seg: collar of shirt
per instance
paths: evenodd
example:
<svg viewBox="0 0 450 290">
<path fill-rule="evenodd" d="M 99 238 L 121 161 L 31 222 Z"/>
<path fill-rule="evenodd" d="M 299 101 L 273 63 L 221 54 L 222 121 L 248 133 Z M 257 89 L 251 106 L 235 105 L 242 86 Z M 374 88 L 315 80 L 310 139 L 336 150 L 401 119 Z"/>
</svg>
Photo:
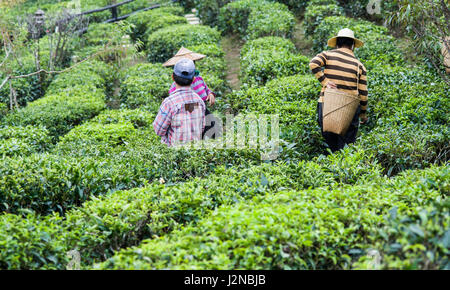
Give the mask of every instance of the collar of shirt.
<svg viewBox="0 0 450 290">
<path fill-rule="evenodd" d="M 192 90 L 190 86 L 188 87 L 182 87 L 177 89 L 170 94 L 171 95 L 177 92 L 183 91 L 185 92 L 190 91 Z"/>
<path fill-rule="evenodd" d="M 354 52 L 350 49 L 343 47 L 339 48 L 337 50 L 350 54 L 354 56 Z"/>
</svg>

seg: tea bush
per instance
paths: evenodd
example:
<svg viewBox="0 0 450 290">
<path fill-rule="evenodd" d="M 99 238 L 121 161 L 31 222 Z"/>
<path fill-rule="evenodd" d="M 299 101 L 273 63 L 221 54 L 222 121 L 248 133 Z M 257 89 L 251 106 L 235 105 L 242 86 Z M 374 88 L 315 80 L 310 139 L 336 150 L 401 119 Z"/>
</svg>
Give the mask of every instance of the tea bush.
<svg viewBox="0 0 450 290">
<path fill-rule="evenodd" d="M 219 13 L 221 8 L 232 1 L 233 0 L 194 0 L 195 6 L 198 12 L 197 13 L 199 18 L 201 19 L 202 23 L 212 26 L 217 26 Z"/>
<path fill-rule="evenodd" d="M 221 78 L 225 78 L 227 69 L 224 58 L 225 54 L 222 48 L 216 44 L 209 44 L 205 45 L 198 45 L 185 47 L 190 50 L 198 53 L 206 55 L 206 58 L 195 62 L 196 67 L 200 72 L 204 72 L 208 75 L 216 75 Z"/>
<path fill-rule="evenodd" d="M 307 3 L 306 7 L 314 5 L 318 6 L 325 5 L 339 5 L 339 4 L 338 0 L 308 0 Z M 306 14 L 306 11 L 305 12 Z"/>
<path fill-rule="evenodd" d="M 110 40 L 124 37 L 126 34 L 124 30 L 116 23 L 94 23 L 89 25 L 88 30 L 83 36 L 86 41 L 86 46 L 106 45 Z"/>
<path fill-rule="evenodd" d="M 327 190 L 320 188 L 314 190 L 292 191 L 285 191 L 257 196 L 248 202 L 222 206 L 218 208 L 209 216 L 192 225 L 176 231 L 168 235 L 145 241 L 139 246 L 123 250 L 105 262 L 95 267 L 103 269 L 349 269 L 353 260 L 358 259 L 362 251 L 367 248 L 372 233 L 381 225 L 387 224 L 380 214 L 387 213 L 393 204 L 399 208 L 421 206 L 427 203 L 426 200 L 442 198 L 446 193 L 446 181 L 448 170 L 444 167 L 415 172 L 409 172 L 393 180 L 381 179 L 374 181 L 369 181 L 364 185 Z"/>
<path fill-rule="evenodd" d="M 378 121 L 377 127 L 367 134 L 365 134 L 359 139 L 358 143 L 369 152 L 373 154 L 383 167 L 388 175 L 393 175 L 407 169 L 418 168 L 425 168 L 433 164 L 439 164 L 449 160 L 450 154 L 450 145 L 449 130 L 448 126 L 442 125 L 423 125 L 411 123 L 405 124 L 396 124 L 396 120 L 389 119 L 383 120 Z"/>
<path fill-rule="evenodd" d="M 8 108 L 6 104 L 4 103 L 0 103 L 0 122 L 4 116 L 8 113 Z"/>
<path fill-rule="evenodd" d="M 322 22 L 323 19 L 329 16 L 340 16 L 344 15 L 344 11 L 341 7 L 336 4 L 322 5 L 317 5 L 314 3 L 310 3 L 306 9 L 303 25 L 305 29 L 305 35 L 309 36 L 314 37 L 314 31 L 318 25 Z"/>
<path fill-rule="evenodd" d="M 91 120 L 91 122 L 108 125 L 109 124 L 115 124 L 127 122 L 131 123 L 135 129 L 151 129 L 156 114 L 149 111 L 145 109 L 136 109 L 132 110 L 128 109 L 121 109 L 119 110 L 108 110 L 104 111 L 100 114 Z"/>
<path fill-rule="evenodd" d="M 149 35 L 159 29 L 169 26 L 177 24 L 187 24 L 186 18 L 181 15 L 177 12 L 180 7 L 169 7 L 151 10 L 135 14 L 126 20 L 135 25 L 131 34 L 131 38 L 135 41 L 140 40 L 146 43 Z M 168 12 L 173 10 L 177 15 Z"/>
<path fill-rule="evenodd" d="M 184 11 L 183 7 L 179 6 L 183 3 L 175 3 L 170 0 L 162 0 L 157 3 L 162 5 L 159 8 L 155 8 L 148 11 L 154 11 L 160 13 L 170 12 L 170 13 L 182 15 Z M 136 0 L 126 4 L 119 7 L 121 15 L 129 14 L 139 9 L 147 8 L 151 6 L 156 3 L 149 2 L 148 0 Z M 146 12 L 140 12 L 137 14 Z"/>
<path fill-rule="evenodd" d="M 22 158 L 6 158 L 0 164 L 0 210 L 14 213 L 23 208 L 31 209 L 39 213 L 46 214 L 56 211 L 62 212 L 77 206 L 91 196 L 102 195 L 112 191 L 140 187 L 149 182 L 162 178 L 168 182 L 176 182 L 213 172 L 217 166 L 224 164 L 228 166 L 245 167 L 260 163 L 260 152 L 250 149 L 208 149 L 200 150 L 172 149 L 161 143 L 153 132 L 145 128 L 135 131 L 132 121 L 118 121 L 116 125 L 107 125 L 103 122 L 110 122 L 107 117 L 101 117 L 77 128 L 62 139 L 51 153 L 37 154 Z M 135 120 L 140 123 L 139 119 L 148 117 L 138 115 Z M 102 126 L 108 130 L 101 130 Z M 100 125 L 94 125 L 97 121 Z"/>
<path fill-rule="evenodd" d="M 283 147 L 284 152 L 281 153 L 283 160 L 291 158 L 298 159 L 296 158 L 306 159 L 315 155 L 323 149 L 320 131 L 317 124 L 316 117 L 317 97 L 321 89 L 320 85 L 314 77 L 309 75 L 297 75 L 289 77 L 285 77 L 273 80 L 267 83 L 265 87 L 251 88 L 246 91 L 237 92 L 227 96 L 226 103 L 231 109 L 233 113 L 279 114 L 280 130 L 280 138 L 287 142 Z M 288 156 L 294 154 L 296 156 Z"/>
<path fill-rule="evenodd" d="M 151 130 L 156 113 L 152 113 L 145 109 L 131 110 L 127 109 L 109 110 L 103 112 L 96 117 L 85 123 L 76 127 L 67 134 L 61 138 L 54 150 L 54 152 L 63 156 L 70 156 L 82 158 L 87 156 L 105 158 L 117 158 L 116 154 L 123 153 L 124 147 L 132 147 L 135 142 L 144 138 L 148 140 L 148 145 L 153 147 L 153 144 L 157 144 L 158 138 Z M 118 151 L 113 150 L 117 148 Z"/>
<path fill-rule="evenodd" d="M 105 100 L 105 91 L 111 77 L 111 68 L 102 62 L 93 60 L 79 65 L 65 73 L 59 74 L 49 87 L 48 92 L 44 97 L 28 104 L 28 106 L 5 116 L 3 123 L 7 125 L 22 126 L 30 125 L 35 126 L 43 126 L 48 130 L 53 142 L 57 141 L 59 136 L 63 135 L 82 122 L 95 116 L 99 113 L 106 107 Z"/>
<path fill-rule="evenodd" d="M 5 247 L 9 250 L 15 249 L 20 262 L 6 267 L 11 269 L 50 268 L 64 268 L 65 264 L 58 260 L 53 259 L 53 263 L 42 262 L 38 265 L 27 262 L 34 257 L 33 252 L 28 252 L 27 248 L 42 247 L 40 237 L 48 233 L 52 236 L 47 239 L 46 249 L 53 250 L 52 256 L 59 257 L 69 250 L 76 249 L 80 251 L 83 265 L 88 266 L 94 261 L 101 261 L 123 247 L 135 245 L 142 239 L 164 235 L 186 224 L 195 223 L 222 204 L 233 204 L 240 201 L 250 200 L 258 196 L 264 196 L 268 191 L 275 192 L 284 188 L 293 188 L 302 189 L 320 187 L 336 187 L 348 174 L 340 168 L 338 162 L 331 160 L 321 160 L 321 166 L 314 162 L 304 162 L 288 165 L 281 164 L 277 165 L 264 164 L 260 166 L 243 169 L 219 167 L 214 174 L 203 179 L 197 178 L 185 183 L 161 185 L 151 184 L 143 188 L 116 192 L 89 200 L 80 207 L 67 212 L 63 224 L 58 216 L 48 217 L 38 225 L 33 225 L 34 220 L 29 218 L 30 224 L 36 228 L 36 238 L 30 238 L 28 245 L 22 245 L 13 238 L 7 240 Z M 344 153 L 338 160 L 346 159 L 356 168 L 365 168 L 356 173 L 362 179 L 378 176 L 379 170 L 377 165 L 368 161 L 364 155 L 358 154 L 351 160 Z M 55 236 L 63 242 L 61 247 L 52 247 Z M 12 229 L 2 225 L 0 233 L 10 234 Z M 16 225 L 14 231 L 20 231 L 23 225 Z M 329 170 L 335 166 L 334 172 Z M 13 215 L 3 215 L 8 218 Z M 2 263 L 7 258 L 2 258 Z"/>
<path fill-rule="evenodd" d="M 123 74 L 121 85 L 121 102 L 129 108 L 136 108 L 143 105 L 146 105 L 150 107 L 152 111 L 157 112 L 163 99 L 168 96 L 168 92 L 171 84 L 173 83 L 171 76 L 172 72 L 171 69 L 163 67 L 160 63 L 151 64 L 145 63 L 147 64 L 138 64 L 127 69 Z"/>
<path fill-rule="evenodd" d="M 264 40 L 259 39 L 255 45 L 252 44 L 252 41 L 248 43 L 244 49 L 245 54 L 241 54 L 241 72 L 240 76 L 242 83 L 250 85 L 263 85 L 268 81 L 277 78 L 301 73 L 305 74 L 309 72 L 309 58 L 304 56 L 295 54 L 289 51 L 290 49 L 289 45 L 286 45 L 286 40 L 282 39 L 279 39 L 280 44 L 267 49 L 265 48 L 277 40 L 273 38 L 267 38 L 268 43 L 265 45 L 260 45 Z"/>
<path fill-rule="evenodd" d="M 311 0 L 274 0 L 281 3 L 282 3 L 286 5 L 291 9 L 298 14 L 299 14 L 304 11 L 305 8 L 310 1 Z"/>
<path fill-rule="evenodd" d="M 343 17 L 336 0 L 291 1 L 247 0 L 236 1 L 220 0 L 182 2 L 189 10 L 195 4 L 203 23 L 217 24 L 223 33 L 238 33 L 247 42 L 241 50 L 242 90 L 230 93 L 226 80 L 226 65 L 218 31 L 209 27 L 187 25 L 182 7 L 169 7 L 137 14 L 129 18 L 135 29 L 127 32 L 126 22 L 117 25 L 93 24 L 85 37 L 85 47 L 77 51 L 73 62 L 100 49 L 112 38 L 123 40 L 128 46 L 127 34 L 149 44 L 145 49 L 152 64 L 139 64 L 119 72 L 103 62 L 90 61 L 39 85 L 35 79 L 14 80 L 21 106 L 29 102 L 27 107 L 5 115 L 9 99 L 7 87 L 0 96 L 0 269 L 65 269 L 68 262 L 67 251 L 80 251 L 82 268 L 120 269 L 371 269 L 374 262 L 362 256 L 375 248 L 381 255 L 381 269 L 448 269 L 449 176 L 448 161 L 450 150 L 448 87 L 436 73 L 421 65 L 407 66 L 388 29 L 366 21 Z M 278 114 L 280 127 L 279 162 L 261 161 L 262 149 L 221 149 L 223 139 L 198 142 L 184 148 L 167 148 L 154 133 L 152 124 L 162 98 L 166 97 L 171 83 L 171 70 L 159 64 L 176 54 L 181 45 L 208 56 L 196 64 L 211 89 L 226 98 L 218 101 L 219 111 L 237 113 L 236 120 L 248 114 L 263 115 Z M 316 120 L 317 97 L 321 87 L 308 68 L 309 59 L 298 54 L 289 38 L 296 20 L 286 6 L 298 12 L 308 4 L 304 24 L 308 34 L 315 36 L 314 48 L 317 53 L 339 29 L 349 26 L 366 45 L 354 52 L 368 69 L 369 103 L 369 124 L 361 127 L 358 142 L 328 156 Z M 122 110 L 105 110 L 105 101 L 119 77 Z M 33 59 L 27 55 L 22 66 L 11 66 L 18 73 L 33 71 Z M 138 0 L 121 7 L 121 14 L 145 6 L 145 1 Z M 339 1 L 347 12 L 365 1 Z M 111 17 L 107 11 L 90 19 L 103 20 Z M 88 0 L 84 4 L 92 8 L 104 5 Z M 35 10 L 36 6 L 27 2 L 23 6 Z M 7 10 L 9 20 L 16 11 Z M 110 61 L 108 55 L 99 59 Z"/>
<path fill-rule="evenodd" d="M 207 26 L 197 25 L 194 26 L 187 24 L 185 25 L 175 25 L 160 29 L 153 33 L 148 38 L 148 57 L 150 62 L 165 62 L 174 55 L 183 46 L 185 47 L 203 44 L 217 44 L 220 39 L 220 33 L 216 30 Z"/>
<path fill-rule="evenodd" d="M 420 67 L 413 68 L 384 65 L 380 65 L 368 72 L 369 86 L 369 110 L 370 124 L 361 128 L 362 133 L 359 143 L 376 157 L 385 169 L 389 176 L 410 168 L 424 168 L 434 164 L 446 162 L 450 151 L 448 145 L 449 141 L 447 124 L 450 117 L 449 112 L 450 108 L 448 102 L 442 102 L 446 97 L 447 86 L 435 73 Z"/>
<path fill-rule="evenodd" d="M 28 104 L 28 106 L 6 116 L 3 121 L 4 124 L 19 126 L 33 125 L 37 126 L 41 125 L 47 128 L 53 140 L 57 140 L 57 137 L 62 136 L 84 120 L 89 119 L 96 115 L 105 108 L 105 97 L 104 92 L 91 85 L 86 85 L 82 86 L 78 85 L 57 94 L 48 95 L 42 98 Z"/>
<path fill-rule="evenodd" d="M 286 51 L 291 53 L 295 53 L 296 49 L 294 43 L 288 39 L 280 37 L 267 36 L 269 37 L 264 37 L 249 41 L 245 43 L 241 50 L 241 55 L 246 55 L 249 51 L 267 50 Z"/>
<path fill-rule="evenodd" d="M 94 60 L 80 64 L 69 71 L 65 73 L 59 74 L 49 87 L 47 93 L 44 97 L 29 103 L 27 107 L 18 110 L 6 116 L 3 121 L 4 125 L 23 126 L 31 125 L 36 126 L 44 126 L 48 131 L 53 141 L 57 141 L 59 136 L 62 136 L 84 120 L 89 119 L 96 115 L 105 108 L 105 91 L 110 75 L 110 67 L 102 62 L 98 62 Z"/>
<path fill-rule="evenodd" d="M 44 151 L 49 148 L 51 143 L 51 139 L 48 135 L 48 131 L 44 127 L 24 126 L 26 127 L 6 126 L 4 127 L 0 127 L 0 156 L 4 156 L 27 155 L 36 152 Z"/>
<path fill-rule="evenodd" d="M 0 269 L 64 269 L 68 262 L 68 258 L 66 255 L 66 249 L 63 241 L 61 237 L 63 233 L 61 231 L 62 219 L 53 217 L 40 217 L 33 214 L 27 214 L 24 216 L 9 214 L 0 214 L 0 238 L 2 241 L 0 255 Z M 65 265 L 61 268 L 59 265 Z"/>
<path fill-rule="evenodd" d="M 375 269 L 434 270 L 441 269 L 448 270 L 450 266 L 450 262 L 448 257 L 450 245 L 450 233 L 449 229 L 450 221 L 450 202 L 448 198 L 446 199 L 439 199 L 426 206 L 410 209 L 404 209 L 400 210 L 396 207 L 393 207 L 386 216 L 387 224 L 377 232 L 377 234 L 373 240 L 372 250 L 377 250 L 381 257 L 380 265 L 376 265 L 365 257 L 353 265 L 356 269 Z"/>
<path fill-rule="evenodd" d="M 80 141 L 88 139 L 94 139 L 94 141 L 101 143 L 105 143 L 111 146 L 116 146 L 126 144 L 128 140 L 134 137 L 135 129 L 131 123 L 107 124 L 101 124 L 93 122 L 93 123 L 84 124 L 76 127 L 63 137 L 61 139 L 60 144 L 63 144 Z"/>
<path fill-rule="evenodd" d="M 74 67 L 70 70 L 66 72 L 56 75 L 47 89 L 46 94 L 57 94 L 61 92 L 68 91 L 73 87 L 80 85 L 80 84 L 93 85 L 99 89 L 105 90 L 111 85 L 110 82 L 112 82 L 112 68 L 107 64 L 101 61 L 94 60 L 90 60 L 89 62 L 82 63 Z"/>
<path fill-rule="evenodd" d="M 232 2 L 221 8 L 218 20 L 219 24 L 219 29 L 225 33 L 236 33 L 245 39 L 254 39 L 265 36 L 272 36 L 291 37 L 295 22 L 295 18 L 286 6 L 280 3 L 276 3 L 267 1 L 249 0 L 241 0 Z"/>
<path fill-rule="evenodd" d="M 414 123 L 434 123 L 443 125 L 447 123 L 450 117 L 448 102 L 443 102 L 447 95 L 447 86 L 435 73 L 424 67 L 419 67 L 413 68 L 382 65 L 372 70 L 368 71 L 369 86 L 370 94 L 370 114 L 372 119 L 395 117 L 401 123 L 413 122 Z"/>
</svg>

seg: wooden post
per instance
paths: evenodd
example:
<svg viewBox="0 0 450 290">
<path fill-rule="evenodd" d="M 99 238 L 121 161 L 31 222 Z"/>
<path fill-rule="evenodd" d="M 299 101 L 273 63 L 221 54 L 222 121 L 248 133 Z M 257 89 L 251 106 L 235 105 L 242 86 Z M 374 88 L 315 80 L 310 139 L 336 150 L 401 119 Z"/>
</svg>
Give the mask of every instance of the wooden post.
<svg viewBox="0 0 450 290">
<path fill-rule="evenodd" d="M 117 20 L 118 14 L 117 10 L 117 6 L 113 7 L 111 9 L 112 14 L 112 18 L 115 20 Z"/>
</svg>

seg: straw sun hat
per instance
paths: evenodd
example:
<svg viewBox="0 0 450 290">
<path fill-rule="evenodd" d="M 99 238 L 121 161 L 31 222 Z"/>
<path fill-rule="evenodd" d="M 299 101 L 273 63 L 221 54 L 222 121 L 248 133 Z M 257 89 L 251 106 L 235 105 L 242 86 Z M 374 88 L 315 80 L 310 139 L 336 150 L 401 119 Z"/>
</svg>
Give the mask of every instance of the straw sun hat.
<svg viewBox="0 0 450 290">
<path fill-rule="evenodd" d="M 344 37 L 354 39 L 355 43 L 355 48 L 362 47 L 364 44 L 364 42 L 356 38 L 355 39 L 354 33 L 353 31 L 347 28 L 343 29 L 338 32 L 338 35 L 328 40 L 328 46 L 331 47 L 336 47 L 337 39 L 339 37 Z"/>
<path fill-rule="evenodd" d="M 183 47 L 177 52 L 177 54 L 176 55 L 164 63 L 163 66 L 167 67 L 170 66 L 174 66 L 177 62 L 183 58 L 187 58 L 192 60 L 193 61 L 199 60 L 204 58 L 207 56 L 205 55 L 193 52 Z"/>
</svg>

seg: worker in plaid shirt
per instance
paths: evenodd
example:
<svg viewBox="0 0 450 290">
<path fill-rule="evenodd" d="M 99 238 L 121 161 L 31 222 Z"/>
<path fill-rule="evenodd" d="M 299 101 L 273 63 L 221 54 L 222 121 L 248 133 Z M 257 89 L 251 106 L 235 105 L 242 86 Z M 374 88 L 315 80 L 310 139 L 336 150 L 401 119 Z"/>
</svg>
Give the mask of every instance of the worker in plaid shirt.
<svg viewBox="0 0 450 290">
<path fill-rule="evenodd" d="M 205 112 L 206 108 L 202 99 L 190 88 L 195 75 L 195 65 L 191 59 L 183 58 L 175 64 L 172 76 L 177 88 L 163 101 L 153 125 L 156 134 L 161 137 L 161 141 L 169 146 L 180 145 L 190 141 L 202 139 L 202 133 L 205 127 Z"/>
</svg>

